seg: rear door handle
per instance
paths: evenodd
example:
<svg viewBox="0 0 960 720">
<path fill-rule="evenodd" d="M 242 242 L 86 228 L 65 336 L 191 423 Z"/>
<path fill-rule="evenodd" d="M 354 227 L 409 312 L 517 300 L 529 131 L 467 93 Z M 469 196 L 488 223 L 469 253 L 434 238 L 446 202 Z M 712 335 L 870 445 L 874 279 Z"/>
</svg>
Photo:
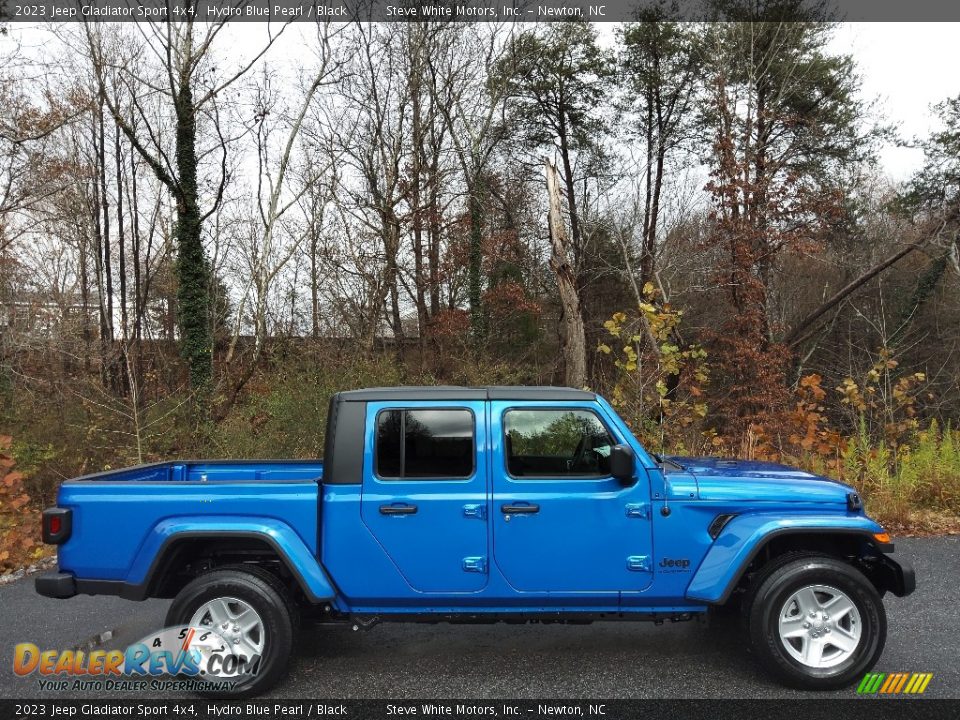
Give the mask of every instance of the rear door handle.
<svg viewBox="0 0 960 720">
<path fill-rule="evenodd" d="M 416 514 L 418 510 L 417 505 L 401 504 L 384 504 L 379 507 L 379 512 L 384 515 L 405 515 Z"/>
<path fill-rule="evenodd" d="M 505 504 L 501 506 L 502 513 L 507 515 L 514 514 L 534 514 L 539 512 L 539 505 L 537 504 L 521 503 L 523 504 Z"/>
</svg>

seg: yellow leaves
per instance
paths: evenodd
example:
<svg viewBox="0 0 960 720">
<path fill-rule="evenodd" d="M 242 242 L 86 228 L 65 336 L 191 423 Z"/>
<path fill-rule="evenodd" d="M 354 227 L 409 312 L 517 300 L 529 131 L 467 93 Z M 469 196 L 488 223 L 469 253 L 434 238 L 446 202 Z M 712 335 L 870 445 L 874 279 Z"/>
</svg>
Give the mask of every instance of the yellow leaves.
<svg viewBox="0 0 960 720">
<path fill-rule="evenodd" d="M 656 294 L 656 290 L 652 282 L 647 281 L 644 285 L 642 290 L 642 294 L 646 297 L 652 297 Z"/>
<path fill-rule="evenodd" d="M 643 290 L 644 299 L 637 304 L 635 313 L 614 313 L 603 325 L 609 337 L 597 345 L 597 352 L 609 356 L 616 373 L 613 386 L 608 392 L 611 402 L 643 441 L 653 448 L 662 448 L 668 438 L 671 450 L 678 450 L 685 445 L 683 438 L 690 437 L 688 429 L 701 428 L 709 412 L 700 387 L 708 382 L 709 373 L 705 365 L 706 353 L 700 346 L 678 346 L 675 330 L 680 323 L 681 313 L 657 301 L 657 289 L 649 282 Z"/>
<path fill-rule="evenodd" d="M 604 328 L 614 337 L 619 337 L 621 333 L 623 324 L 626 322 L 627 318 L 626 314 L 622 312 L 617 312 L 608 320 L 603 323 Z"/>
<path fill-rule="evenodd" d="M 859 385 L 851 378 L 847 376 L 836 389 L 842 396 L 841 402 L 862 411 L 866 406 Z"/>
</svg>

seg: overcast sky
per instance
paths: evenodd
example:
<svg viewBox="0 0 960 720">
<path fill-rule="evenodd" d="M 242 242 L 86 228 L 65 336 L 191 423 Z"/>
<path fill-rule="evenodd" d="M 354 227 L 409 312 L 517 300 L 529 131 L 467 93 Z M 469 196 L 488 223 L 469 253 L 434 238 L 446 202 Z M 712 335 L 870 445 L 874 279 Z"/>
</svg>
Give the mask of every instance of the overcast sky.
<svg viewBox="0 0 960 720">
<path fill-rule="evenodd" d="M 906 140 L 925 137 L 936 127 L 930 106 L 960 93 L 960 23 L 877 23 L 843 23 L 838 28 L 831 48 L 837 52 L 848 52 L 853 55 L 863 79 L 862 89 L 866 99 L 877 99 L 883 121 L 896 125 L 902 138 Z M 893 182 L 905 180 L 922 164 L 923 154 L 919 149 L 889 145 L 881 151 L 881 165 Z M 239 41 L 235 47 L 247 47 L 249 42 L 258 45 L 265 26 L 259 23 L 235 23 L 232 32 Z M 309 27 L 295 27 L 286 41 L 280 43 L 279 54 L 300 57 L 298 38 L 309 35 Z M 612 44 L 616 25 L 611 23 L 598 26 L 602 42 Z M 48 36 L 27 32 L 22 37 L 28 45 L 41 44 Z"/>
<path fill-rule="evenodd" d="M 880 109 L 887 120 L 898 125 L 901 135 L 907 140 L 928 135 L 935 126 L 930 106 L 960 93 L 960 23 L 853 23 L 841 25 L 832 46 L 836 51 L 852 53 L 863 79 L 863 90 L 866 97 L 880 99 Z M 906 148 L 886 147 L 881 154 L 882 166 L 894 181 L 904 180 L 921 165 L 923 157 L 921 150 Z"/>
</svg>

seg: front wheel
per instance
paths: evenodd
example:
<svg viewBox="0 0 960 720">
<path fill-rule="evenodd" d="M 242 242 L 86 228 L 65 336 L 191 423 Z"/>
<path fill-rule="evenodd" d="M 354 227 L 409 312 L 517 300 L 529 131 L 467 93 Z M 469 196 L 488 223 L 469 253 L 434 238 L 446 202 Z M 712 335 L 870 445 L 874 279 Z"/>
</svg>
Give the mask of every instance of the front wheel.
<svg viewBox="0 0 960 720">
<path fill-rule="evenodd" d="M 167 614 L 167 627 L 188 626 L 202 633 L 207 629 L 220 638 L 231 656 L 214 665 L 222 674 L 203 678 L 210 681 L 227 680 L 230 684 L 215 683 L 220 689 L 201 693 L 213 697 L 244 697 L 259 694 L 274 686 L 285 673 L 292 650 L 296 624 L 295 607 L 282 584 L 269 573 L 256 567 L 244 568 L 240 567 L 214 570 L 198 577 L 185 586 L 175 598 Z"/>
<path fill-rule="evenodd" d="M 867 578 L 853 567 L 834 558 L 823 556 L 808 556 L 785 564 L 764 580 L 755 594 L 749 615 L 749 628 L 753 646 L 763 666 L 787 684 L 806 689 L 832 689 L 847 686 L 859 680 L 879 659 L 885 643 L 887 627 L 885 610 L 879 595 Z"/>
</svg>

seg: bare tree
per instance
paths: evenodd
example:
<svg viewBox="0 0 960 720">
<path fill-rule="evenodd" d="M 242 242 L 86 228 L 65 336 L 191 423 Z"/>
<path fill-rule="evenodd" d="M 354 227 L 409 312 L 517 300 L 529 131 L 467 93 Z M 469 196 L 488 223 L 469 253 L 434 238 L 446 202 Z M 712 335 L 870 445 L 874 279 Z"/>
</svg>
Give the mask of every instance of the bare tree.
<svg viewBox="0 0 960 720">
<path fill-rule="evenodd" d="M 219 207 L 228 178 L 226 168 L 227 143 L 220 132 L 217 99 L 261 59 L 283 31 L 275 33 L 268 24 L 264 44 L 236 70 L 220 77 L 211 61 L 214 45 L 228 23 L 225 19 L 200 27 L 193 21 L 193 0 L 187 1 L 187 20 L 182 22 L 138 23 L 136 27 L 143 37 L 133 51 L 108 44 L 102 25 L 83 24 L 100 97 L 118 126 L 175 200 L 177 213 L 175 233 L 177 245 L 178 310 L 181 351 L 189 366 L 191 385 L 197 390 L 207 385 L 212 373 L 209 264 L 203 248 L 202 224 Z M 202 211 L 199 164 L 211 154 L 211 148 L 198 147 L 198 122 L 209 121 L 221 156 L 222 174 L 207 212 Z M 172 128 L 156 127 L 153 115 L 140 102 L 138 93 L 129 92 L 131 108 L 122 107 L 117 96 L 133 88 L 145 88 L 164 100 L 172 116 Z M 163 79 L 156 81 L 157 66 Z"/>
<path fill-rule="evenodd" d="M 580 298 L 569 257 L 567 236 L 562 213 L 556 166 L 548 158 L 545 162 L 547 189 L 549 200 L 549 226 L 552 251 L 550 265 L 555 274 L 561 303 L 563 308 L 563 322 L 565 330 L 562 341 L 562 347 L 565 364 L 565 382 L 569 387 L 581 388 L 586 386 L 586 345 L 584 324 L 582 315 Z"/>
</svg>

